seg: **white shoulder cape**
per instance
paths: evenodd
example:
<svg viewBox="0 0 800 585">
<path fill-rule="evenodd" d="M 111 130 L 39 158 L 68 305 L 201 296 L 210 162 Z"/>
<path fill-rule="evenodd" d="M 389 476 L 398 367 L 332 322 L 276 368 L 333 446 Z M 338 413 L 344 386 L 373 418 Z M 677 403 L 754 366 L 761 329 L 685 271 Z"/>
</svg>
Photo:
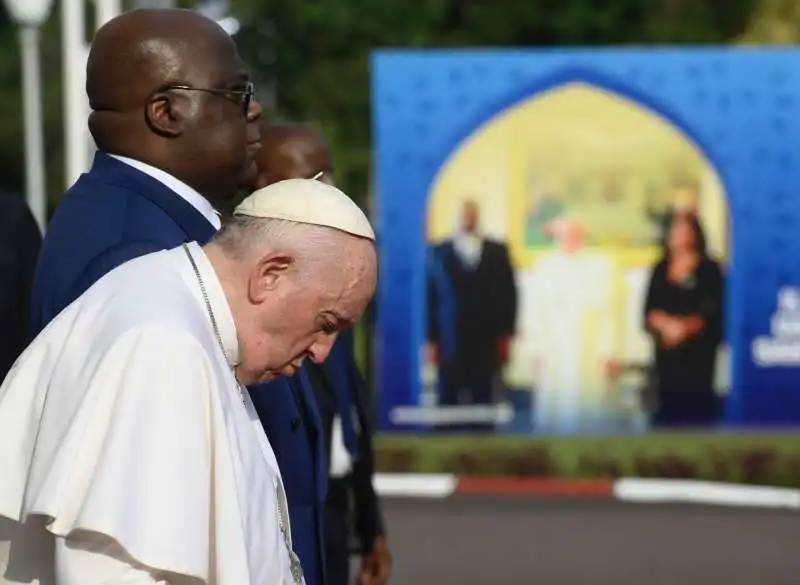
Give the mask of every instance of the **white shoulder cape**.
<svg viewBox="0 0 800 585">
<path fill-rule="evenodd" d="M 287 550 L 278 526 L 277 487 L 281 479 L 266 437 L 257 435 L 225 362 L 212 358 L 203 336 L 213 341 L 202 322 L 192 331 L 186 319 L 125 327 L 100 351 L 85 351 L 97 348 L 102 334 L 91 330 L 96 321 L 72 305 L 34 342 L 17 362 L 0 389 L 0 515 L 22 523 L 39 514 L 53 535 L 64 537 L 77 530 L 95 531 L 115 539 L 135 560 L 152 569 L 189 576 L 213 585 L 278 585 L 292 583 Z"/>
</svg>

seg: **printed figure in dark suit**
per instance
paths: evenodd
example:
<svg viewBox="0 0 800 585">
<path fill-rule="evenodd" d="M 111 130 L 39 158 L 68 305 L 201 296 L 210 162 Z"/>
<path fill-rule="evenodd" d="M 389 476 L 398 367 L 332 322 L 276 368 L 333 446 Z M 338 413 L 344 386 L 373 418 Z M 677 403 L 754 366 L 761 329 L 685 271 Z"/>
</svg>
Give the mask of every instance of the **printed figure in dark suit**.
<svg viewBox="0 0 800 585">
<path fill-rule="evenodd" d="M 324 508 L 324 544 L 326 585 L 350 585 L 351 536 L 355 536 L 357 552 L 363 557 L 357 583 L 364 585 L 385 585 L 390 575 L 391 560 L 379 501 L 373 485 L 374 467 L 371 404 L 366 385 L 355 361 L 352 332 L 341 332 L 327 359 L 321 365 L 307 359 L 300 371 L 310 380 L 321 426 L 316 438 L 324 444 L 328 469 L 323 478 L 327 483 L 327 496 Z M 333 162 L 329 147 L 323 136 L 310 126 L 294 123 L 273 123 L 263 127 L 261 133 L 264 147 L 257 157 L 258 176 L 254 187 L 259 188 L 283 180 L 295 178 L 313 178 L 333 185 Z M 279 414 L 282 408 L 275 393 L 262 392 L 255 400 L 258 409 Z M 288 493 L 291 507 L 293 494 Z"/>
<path fill-rule="evenodd" d="M 21 197 L 0 193 L 0 384 L 26 345 L 26 318 L 37 259 L 40 251 L 42 238 L 40 230 L 25 200 Z"/>
<path fill-rule="evenodd" d="M 451 238 L 429 250 L 427 283 L 428 297 L 427 341 L 430 357 L 439 364 L 439 404 L 445 406 L 464 404 L 475 405 L 487 405 L 494 403 L 494 389 L 499 377 L 501 367 L 508 359 L 509 344 L 514 333 L 517 314 L 517 293 L 513 270 L 506 244 L 483 237 L 479 230 L 479 210 L 475 201 L 466 201 L 461 209 L 460 228 Z M 492 428 L 491 422 L 456 426 L 461 429 L 484 430 Z"/>
<path fill-rule="evenodd" d="M 644 311 L 645 327 L 655 341 L 655 408 L 651 418 L 654 426 L 705 426 L 713 423 L 717 415 L 717 399 L 714 391 L 713 382 L 718 349 L 723 339 L 723 308 L 724 280 L 721 268 L 707 253 L 704 233 L 696 216 L 690 213 L 678 213 L 673 216 L 664 241 L 664 255 L 653 270 L 647 293 Z"/>
</svg>

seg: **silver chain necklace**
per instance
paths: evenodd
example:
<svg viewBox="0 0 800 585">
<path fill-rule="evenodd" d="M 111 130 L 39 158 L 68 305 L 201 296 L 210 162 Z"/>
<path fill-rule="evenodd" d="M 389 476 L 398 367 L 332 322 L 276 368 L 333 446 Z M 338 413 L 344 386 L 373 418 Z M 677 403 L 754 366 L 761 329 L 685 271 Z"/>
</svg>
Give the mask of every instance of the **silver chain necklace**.
<svg viewBox="0 0 800 585">
<path fill-rule="evenodd" d="M 277 515 L 279 526 L 290 560 L 290 569 L 295 585 L 303 585 L 303 574 L 299 559 L 292 548 L 287 528 L 289 520 L 288 513 L 284 508 L 285 494 L 280 478 L 276 486 Z M 198 282 L 200 289 L 212 327 L 225 360 L 229 363 L 229 357 L 225 349 L 220 332 L 201 273 L 186 243 L 182 246 L 190 262 Z M 245 403 L 245 390 L 240 382 L 235 377 L 242 402 Z"/>
</svg>

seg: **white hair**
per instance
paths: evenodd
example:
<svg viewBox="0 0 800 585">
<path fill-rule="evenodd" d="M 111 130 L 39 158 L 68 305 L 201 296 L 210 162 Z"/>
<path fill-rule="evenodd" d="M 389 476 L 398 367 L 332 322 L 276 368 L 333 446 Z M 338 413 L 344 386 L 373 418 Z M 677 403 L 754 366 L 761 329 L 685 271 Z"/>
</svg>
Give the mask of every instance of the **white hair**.
<svg viewBox="0 0 800 585">
<path fill-rule="evenodd" d="M 216 233 L 212 240 L 228 257 L 237 260 L 242 260 L 249 256 L 256 255 L 269 251 L 281 251 L 289 254 L 295 259 L 298 278 L 304 280 L 315 272 L 314 268 L 322 265 L 335 266 L 343 260 L 344 248 L 341 244 L 344 233 L 328 227 L 269 218 L 257 218 L 246 216 L 233 216 L 225 221 L 220 231 Z"/>
</svg>

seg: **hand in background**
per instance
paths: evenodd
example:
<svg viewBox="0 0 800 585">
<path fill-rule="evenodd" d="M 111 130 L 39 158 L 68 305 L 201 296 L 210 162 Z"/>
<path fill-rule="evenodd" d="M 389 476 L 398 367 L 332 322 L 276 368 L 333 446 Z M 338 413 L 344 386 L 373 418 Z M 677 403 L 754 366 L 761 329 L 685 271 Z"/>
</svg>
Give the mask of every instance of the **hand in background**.
<svg viewBox="0 0 800 585">
<path fill-rule="evenodd" d="M 623 369 L 623 365 L 621 361 L 615 358 L 610 358 L 604 362 L 604 368 L 606 377 L 612 382 L 618 380 L 622 373 Z"/>
<path fill-rule="evenodd" d="M 501 364 L 505 364 L 509 362 L 510 356 L 511 345 L 513 340 L 511 336 L 506 336 L 501 338 L 498 342 L 498 353 L 499 359 Z"/>
<path fill-rule="evenodd" d="M 391 556 L 386 538 L 382 536 L 378 536 L 375 540 L 371 552 L 362 556 L 362 565 L 356 583 L 358 585 L 386 585 L 389 579 L 391 570 Z"/>
<path fill-rule="evenodd" d="M 655 330 L 659 333 L 663 333 L 663 329 L 668 326 L 671 318 L 667 313 L 661 310 L 656 309 L 650 312 L 648 316 L 648 324 Z"/>
<path fill-rule="evenodd" d="M 435 343 L 431 342 L 427 342 L 425 345 L 425 358 L 428 363 L 434 364 L 438 364 L 439 358 L 439 352 L 438 347 Z"/>
<path fill-rule="evenodd" d="M 678 346 L 686 340 L 688 333 L 688 329 L 686 325 L 681 319 L 675 318 L 670 318 L 661 329 L 661 341 L 663 346 L 667 348 L 673 348 Z"/>
</svg>

